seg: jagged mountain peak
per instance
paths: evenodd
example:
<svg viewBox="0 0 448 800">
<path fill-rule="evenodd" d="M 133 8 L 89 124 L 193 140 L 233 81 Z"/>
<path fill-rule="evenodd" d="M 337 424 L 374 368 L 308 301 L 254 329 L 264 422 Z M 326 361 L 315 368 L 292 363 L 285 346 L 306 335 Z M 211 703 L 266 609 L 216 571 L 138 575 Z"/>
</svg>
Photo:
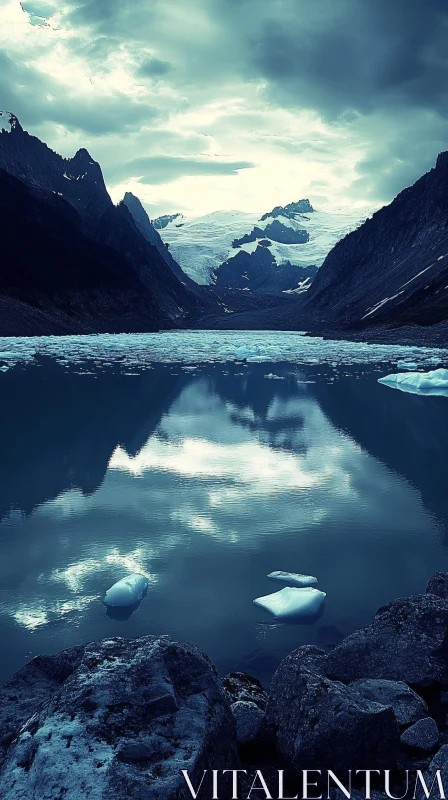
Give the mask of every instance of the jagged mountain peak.
<svg viewBox="0 0 448 800">
<path fill-rule="evenodd" d="M 315 210 L 308 199 L 302 199 L 296 202 L 292 202 L 284 206 L 277 206 L 272 209 L 272 211 L 266 213 L 260 218 L 262 222 L 270 217 L 275 218 L 279 216 L 286 218 L 294 219 L 296 214 L 303 214 L 314 213 Z"/>
<path fill-rule="evenodd" d="M 0 133 L 14 133 L 23 132 L 23 129 L 18 119 L 12 112 L 6 111 L 0 111 Z"/>
</svg>

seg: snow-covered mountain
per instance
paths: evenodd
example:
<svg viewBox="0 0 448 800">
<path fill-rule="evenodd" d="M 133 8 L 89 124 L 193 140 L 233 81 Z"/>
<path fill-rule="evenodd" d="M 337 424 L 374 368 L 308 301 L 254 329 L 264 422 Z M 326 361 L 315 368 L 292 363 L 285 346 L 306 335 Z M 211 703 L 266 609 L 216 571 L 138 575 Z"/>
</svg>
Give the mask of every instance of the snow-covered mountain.
<svg viewBox="0 0 448 800">
<path fill-rule="evenodd" d="M 267 214 L 261 215 L 238 211 L 219 211 L 200 217 L 192 218 L 176 215 L 159 231 L 163 241 L 169 244 L 171 254 L 189 276 L 199 284 L 214 284 L 219 267 L 242 251 L 253 254 L 262 241 L 275 258 L 275 264 L 280 266 L 288 263 L 302 267 L 320 266 L 333 246 L 342 238 L 361 224 L 369 214 L 364 210 L 344 207 L 330 208 L 324 207 L 304 213 L 295 212 L 294 207 L 304 208 L 305 201 L 283 207 L 277 207 Z M 279 238 L 274 221 L 296 232 L 306 230 L 309 235 L 309 241 L 289 244 L 273 240 L 273 235 Z M 235 247 L 231 245 L 244 237 L 254 239 Z M 254 230 L 260 229 L 258 235 L 252 236 Z M 267 226 L 270 235 L 265 233 Z"/>
</svg>

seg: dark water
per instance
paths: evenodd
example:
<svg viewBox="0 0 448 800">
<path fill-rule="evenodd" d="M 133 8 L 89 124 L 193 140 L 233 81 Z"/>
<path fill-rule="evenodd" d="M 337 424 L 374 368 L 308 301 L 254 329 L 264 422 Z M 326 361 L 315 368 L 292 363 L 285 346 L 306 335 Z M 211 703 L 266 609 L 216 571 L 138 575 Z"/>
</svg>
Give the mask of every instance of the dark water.
<svg viewBox="0 0 448 800">
<path fill-rule="evenodd" d="M 124 375 L 113 367 L 87 375 L 44 358 L 38 366 L 19 365 L 2 375 L 0 398 L 1 483 L 0 488 L 0 594 L 1 682 L 33 655 L 104 637 L 163 633 L 196 643 L 214 660 L 221 672 L 243 668 L 267 681 L 281 658 L 298 645 L 311 642 L 327 648 L 370 619 L 378 607 L 396 597 L 422 591 L 432 572 L 448 569 L 447 509 L 448 399 L 400 393 L 377 383 L 379 372 L 376 366 L 348 366 L 336 373 L 332 366 L 285 364 L 208 364 L 190 373 L 172 364 Z M 316 575 L 327 596 L 324 614 L 311 625 L 280 624 L 252 603 L 254 598 L 282 588 L 265 578 L 270 571 L 283 569 Z M 106 589 L 127 572 L 144 570 L 150 578 L 149 594 L 128 620 L 109 619 L 100 598 Z M 265 378 L 272 371 L 282 380 Z"/>
</svg>

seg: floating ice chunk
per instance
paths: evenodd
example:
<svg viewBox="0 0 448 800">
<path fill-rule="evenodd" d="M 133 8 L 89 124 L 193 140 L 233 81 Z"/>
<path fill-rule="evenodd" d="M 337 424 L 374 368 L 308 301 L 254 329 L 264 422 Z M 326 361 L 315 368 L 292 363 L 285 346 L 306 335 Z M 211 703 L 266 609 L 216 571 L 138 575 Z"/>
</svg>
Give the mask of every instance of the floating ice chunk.
<svg viewBox="0 0 448 800">
<path fill-rule="evenodd" d="M 5 365 L 1 367 L 0 366 L 0 371 L 3 372 L 5 372 L 9 370 L 9 367 Z"/>
<path fill-rule="evenodd" d="M 416 370 L 418 368 L 418 364 L 416 362 L 410 361 L 398 361 L 397 365 L 398 369 L 412 370 Z"/>
<path fill-rule="evenodd" d="M 317 583 L 317 578 L 312 576 L 282 571 L 275 571 L 266 576 L 270 579 L 291 584 L 298 587 L 308 587 Z"/>
<path fill-rule="evenodd" d="M 104 600 L 105 605 L 115 607 L 131 606 L 139 602 L 142 598 L 148 586 L 148 580 L 144 575 L 137 573 L 133 573 L 116 582 L 106 593 Z"/>
<path fill-rule="evenodd" d="M 391 374 L 379 379 L 379 382 L 400 390 L 420 394 L 428 394 L 448 396 L 448 369 L 440 368 L 427 372 L 410 372 Z"/>
<path fill-rule="evenodd" d="M 279 376 L 275 374 L 271 373 L 268 374 L 264 376 L 264 377 L 268 379 L 276 379 L 274 380 L 284 379 L 283 376 Z"/>
<path fill-rule="evenodd" d="M 326 594 L 314 588 L 309 587 L 305 588 L 286 587 L 275 593 L 255 599 L 254 604 L 268 611 L 278 619 L 285 619 L 304 620 L 308 618 L 317 616 L 323 606 Z"/>
</svg>

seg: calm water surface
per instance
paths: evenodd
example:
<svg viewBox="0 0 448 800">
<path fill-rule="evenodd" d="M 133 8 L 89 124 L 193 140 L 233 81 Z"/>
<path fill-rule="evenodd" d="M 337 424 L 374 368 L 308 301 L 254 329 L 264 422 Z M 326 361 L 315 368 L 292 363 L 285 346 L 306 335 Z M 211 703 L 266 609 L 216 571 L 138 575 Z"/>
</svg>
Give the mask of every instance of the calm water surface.
<svg viewBox="0 0 448 800">
<path fill-rule="evenodd" d="M 0 635 L 2 643 L 1 682 L 34 655 L 105 637 L 164 633 L 196 644 L 212 658 L 221 672 L 243 668 L 267 682 L 280 659 L 295 647 L 308 642 L 327 648 L 370 620 L 377 608 L 395 597 L 423 591 L 428 578 L 437 570 L 448 570 L 448 498 L 446 472 L 448 445 L 448 398 L 405 394 L 377 383 L 378 377 L 396 369 L 397 359 L 410 354 L 401 348 L 362 349 L 358 345 L 318 344 L 291 337 L 232 333 L 210 339 L 210 358 L 190 345 L 197 333 L 164 338 L 162 350 L 139 337 L 82 337 L 82 342 L 3 340 L 0 361 L 6 368 L 0 375 Z M 308 625 L 279 623 L 252 603 L 254 598 L 282 588 L 265 577 L 273 570 L 290 570 L 316 575 L 327 598 L 322 617 Z M 148 596 L 128 619 L 111 619 L 100 599 L 107 588 L 130 571 L 143 571 L 149 578 Z M 428 364 L 438 361 L 434 351 L 420 351 L 418 357 Z M 241 362 L 247 342 L 253 351 Z"/>
</svg>

